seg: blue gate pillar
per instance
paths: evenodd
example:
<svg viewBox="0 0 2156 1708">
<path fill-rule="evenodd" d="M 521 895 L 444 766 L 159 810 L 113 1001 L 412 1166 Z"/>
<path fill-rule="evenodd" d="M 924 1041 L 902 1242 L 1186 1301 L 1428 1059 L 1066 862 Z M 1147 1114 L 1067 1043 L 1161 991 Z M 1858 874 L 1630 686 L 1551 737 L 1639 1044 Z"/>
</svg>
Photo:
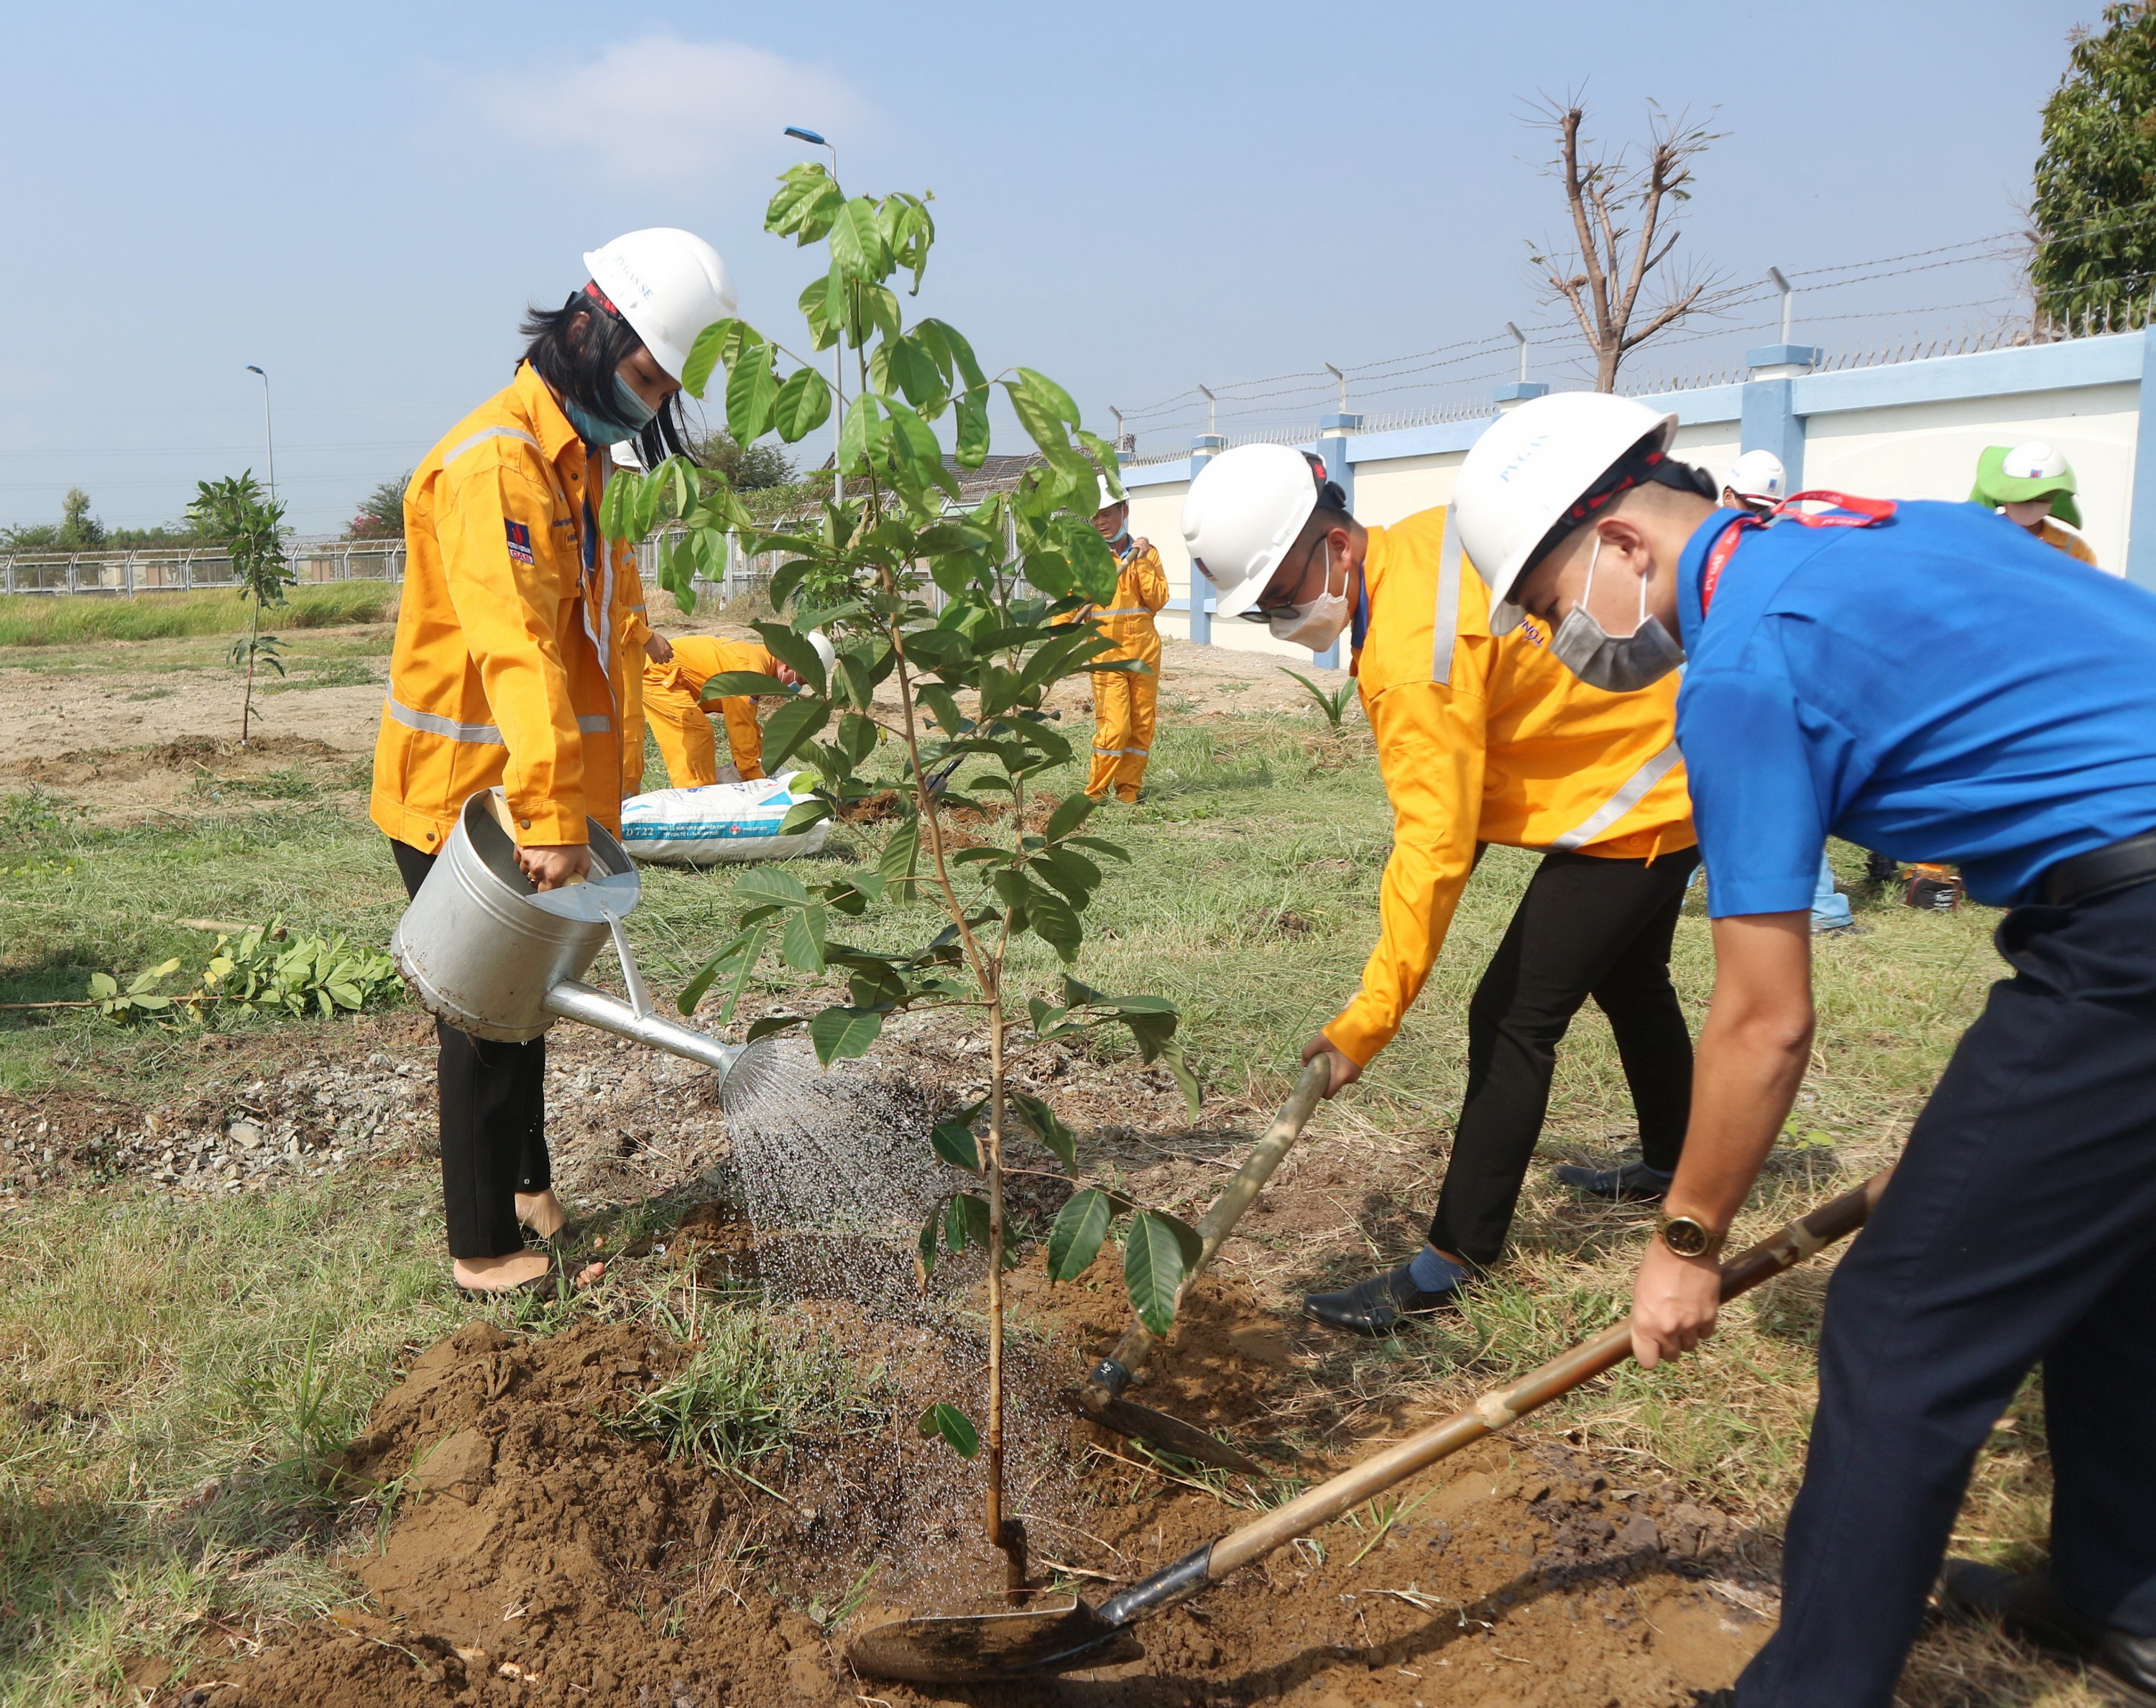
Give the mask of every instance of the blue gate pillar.
<svg viewBox="0 0 2156 1708">
<path fill-rule="evenodd" d="M 1352 515 L 1354 506 L 1354 472 L 1348 456 L 1348 436 L 1361 427 L 1363 418 L 1360 414 L 1338 413 L 1322 418 L 1316 449 L 1325 465 L 1327 478 L 1340 486 L 1347 508 Z M 1341 643 L 1337 640 L 1324 652 L 1312 652 L 1312 663 L 1316 667 L 1331 669 L 1342 667 Z"/>
<path fill-rule="evenodd" d="M 1189 639 L 1198 645 L 1211 644 L 1212 604 L 1211 583 L 1194 562 L 1189 569 L 1188 611 Z M 1224 437 L 1206 433 L 1193 437 L 1189 462 L 1190 475 L 1193 484 L 1209 461 L 1226 447 Z"/>
</svg>

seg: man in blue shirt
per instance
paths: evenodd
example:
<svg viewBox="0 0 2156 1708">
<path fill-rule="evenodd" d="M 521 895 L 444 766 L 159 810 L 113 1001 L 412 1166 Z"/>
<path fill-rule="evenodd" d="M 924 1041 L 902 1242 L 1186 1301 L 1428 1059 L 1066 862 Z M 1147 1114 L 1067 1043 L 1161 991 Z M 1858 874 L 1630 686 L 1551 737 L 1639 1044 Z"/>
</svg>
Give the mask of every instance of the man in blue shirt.
<svg viewBox="0 0 2156 1708">
<path fill-rule="evenodd" d="M 1697 1346 L 1715 1324 L 1720 1247 L 1794 1101 L 1811 1048 L 1809 906 L 1829 831 L 1906 861 L 1956 861 L 1974 899 L 2009 908 L 1997 941 L 2015 975 L 1995 985 L 1915 1125 L 1889 1188 L 1830 1285 L 1821 1338 L 1820 1399 L 1804 1481 L 1789 1521 L 1782 1624 L 1735 1688 L 1743 1707 L 1885 1708 L 1923 1612 L 1977 1451 L 2029 1371 L 2042 1363 L 2055 1490 L 2050 1572 L 2022 1578 L 1964 1562 L 1948 1566 L 1943 1600 L 2103 1666 L 2156 1702 L 2156 596 L 2077 566 L 1969 505 L 1846 500 L 1816 515 L 1784 510 L 1768 524 L 1715 507 L 1711 484 L 1666 454 L 1676 422 L 1626 399 L 1579 393 L 1532 402 L 1493 425 L 1462 466 L 1455 500 L 1466 551 L 1491 588 L 1493 629 L 1531 613 L 1553 628 L 1553 650 L 1587 682 L 1623 691 L 1688 664 L 1676 716 L 1709 885 L 1717 977 L 1699 1045 L 1686 1147 L 1635 1287 L 1634 1352 L 1645 1367 Z"/>
</svg>

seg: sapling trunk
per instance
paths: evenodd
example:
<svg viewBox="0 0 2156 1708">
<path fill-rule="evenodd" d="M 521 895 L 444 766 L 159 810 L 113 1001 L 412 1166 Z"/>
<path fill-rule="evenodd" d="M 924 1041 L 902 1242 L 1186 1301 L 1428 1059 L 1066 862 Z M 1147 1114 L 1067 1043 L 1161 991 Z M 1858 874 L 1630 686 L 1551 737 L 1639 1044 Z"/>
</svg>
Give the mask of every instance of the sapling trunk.
<svg viewBox="0 0 2156 1708">
<path fill-rule="evenodd" d="M 1003 1280 L 1005 1231 L 1002 1146 L 1006 1116 L 1004 1049 L 1006 1026 L 998 993 L 991 993 L 988 1008 L 990 1031 L 990 1123 L 984 1159 L 989 1218 L 988 1288 L 988 1353 L 986 1467 L 986 1533 L 990 1542 L 1005 1553 L 1005 1593 L 1015 1597 L 1024 1593 L 1027 1562 L 1023 1526 L 1004 1513 L 1004 1456 L 1003 1354 L 1004 1332 Z"/>
</svg>

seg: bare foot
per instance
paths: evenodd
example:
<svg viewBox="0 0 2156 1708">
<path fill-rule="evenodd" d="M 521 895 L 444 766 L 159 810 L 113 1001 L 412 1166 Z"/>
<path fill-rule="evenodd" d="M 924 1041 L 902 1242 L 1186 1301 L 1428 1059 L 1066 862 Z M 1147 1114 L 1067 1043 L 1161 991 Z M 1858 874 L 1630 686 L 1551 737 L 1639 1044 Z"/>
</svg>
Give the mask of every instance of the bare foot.
<svg viewBox="0 0 2156 1708">
<path fill-rule="evenodd" d="M 520 1223 L 531 1228 L 542 1239 L 550 1239 L 567 1225 L 567 1218 L 564 1208 L 552 1191 L 549 1189 L 536 1194 L 517 1193 L 515 1198 L 516 1213 Z"/>
<path fill-rule="evenodd" d="M 500 1257 L 454 1259 L 452 1272 L 458 1285 L 476 1291 L 506 1292 L 546 1275 L 553 1264 L 550 1254 L 542 1252 L 529 1251 Z M 593 1284 L 604 1273 L 604 1264 L 588 1264 L 574 1278 L 573 1285 L 580 1289 Z"/>
</svg>

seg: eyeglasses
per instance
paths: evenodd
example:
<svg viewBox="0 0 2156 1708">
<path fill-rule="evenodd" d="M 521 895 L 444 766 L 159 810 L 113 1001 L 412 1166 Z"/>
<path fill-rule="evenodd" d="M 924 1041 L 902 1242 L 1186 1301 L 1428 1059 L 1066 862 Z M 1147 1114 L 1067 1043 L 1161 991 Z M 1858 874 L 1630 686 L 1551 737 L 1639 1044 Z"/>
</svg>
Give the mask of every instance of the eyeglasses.
<svg viewBox="0 0 2156 1708">
<path fill-rule="evenodd" d="M 1252 607 L 1238 613 L 1244 620 L 1255 623 L 1268 623 L 1273 616 L 1290 614 L 1300 608 L 1298 602 L 1291 598 L 1269 598 L 1280 578 L 1278 570 L 1269 581 L 1267 590 Z M 1312 563 L 1322 541 L 1322 536 L 1306 551 L 1301 568 L 1287 584 L 1290 589 L 1297 588 L 1306 577 Z"/>
</svg>

